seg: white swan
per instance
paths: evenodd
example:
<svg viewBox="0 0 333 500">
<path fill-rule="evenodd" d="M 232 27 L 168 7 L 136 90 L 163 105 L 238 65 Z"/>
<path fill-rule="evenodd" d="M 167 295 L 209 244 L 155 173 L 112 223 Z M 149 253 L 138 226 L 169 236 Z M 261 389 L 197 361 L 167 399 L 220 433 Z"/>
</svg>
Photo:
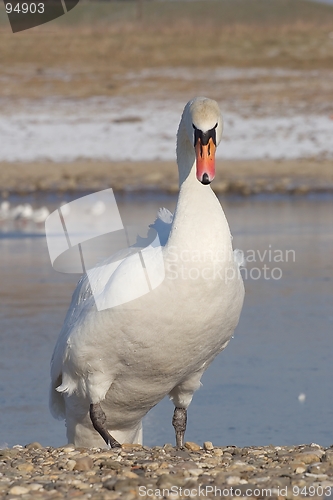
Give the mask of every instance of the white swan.
<svg viewBox="0 0 333 500">
<path fill-rule="evenodd" d="M 34 210 L 32 215 L 32 219 L 35 224 L 41 224 L 45 222 L 50 213 L 49 209 L 45 206 L 43 206 L 39 208 Z"/>
<path fill-rule="evenodd" d="M 164 240 L 163 255 L 166 275 L 162 284 L 147 294 L 135 300 L 130 308 L 119 306 L 98 312 L 86 276 L 82 277 L 76 289 L 52 358 L 50 408 L 55 418 L 66 418 L 68 441 L 84 447 L 118 446 L 122 443 L 142 443 L 142 419 L 147 412 L 168 394 L 175 406 L 173 419 L 177 446 L 182 446 L 186 425 L 187 410 L 195 390 L 199 389 L 201 376 L 213 360 L 227 345 L 238 322 L 244 298 L 244 290 L 238 263 L 234 260 L 230 230 L 221 206 L 209 185 L 215 174 L 215 150 L 222 137 L 222 118 L 216 102 L 206 98 L 195 98 L 186 105 L 181 119 L 177 136 L 177 157 L 180 187 L 179 196 L 174 217 L 163 208 L 153 226 Z M 96 272 L 110 294 L 118 285 L 117 279 L 107 279 L 98 268 Z M 130 255 L 118 268 L 130 276 L 135 266 Z"/>
<path fill-rule="evenodd" d="M 7 200 L 0 203 L 0 219 L 18 220 L 27 219 L 31 219 L 34 223 L 39 224 L 44 222 L 50 213 L 47 207 L 43 206 L 39 208 L 34 210 L 32 206 L 27 203 L 23 205 L 18 205 L 11 209 L 10 204 Z"/>
</svg>

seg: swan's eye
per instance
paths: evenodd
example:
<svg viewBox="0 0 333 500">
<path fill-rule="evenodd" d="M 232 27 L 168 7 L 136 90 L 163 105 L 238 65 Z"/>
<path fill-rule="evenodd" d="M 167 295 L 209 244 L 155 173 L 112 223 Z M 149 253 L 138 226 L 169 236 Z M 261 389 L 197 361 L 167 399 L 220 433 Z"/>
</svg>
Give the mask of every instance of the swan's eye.
<svg viewBox="0 0 333 500">
<path fill-rule="evenodd" d="M 211 129 L 206 132 L 204 132 L 196 127 L 193 123 L 192 124 L 194 131 L 194 145 L 195 147 L 197 143 L 200 138 L 201 145 L 205 146 L 209 143 L 209 139 L 212 139 L 213 142 L 216 147 L 216 129 L 218 125 L 218 123 Z"/>
</svg>

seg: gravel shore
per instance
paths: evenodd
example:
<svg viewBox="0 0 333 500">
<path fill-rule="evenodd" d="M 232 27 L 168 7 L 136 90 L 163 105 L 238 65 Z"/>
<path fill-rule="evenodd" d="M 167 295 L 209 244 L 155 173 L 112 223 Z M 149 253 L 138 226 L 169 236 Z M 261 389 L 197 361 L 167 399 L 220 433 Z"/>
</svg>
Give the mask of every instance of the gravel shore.
<svg viewBox="0 0 333 500">
<path fill-rule="evenodd" d="M 9 194 L 20 194 L 24 195 L 39 192 L 68 192 L 97 191 L 110 187 L 119 192 L 161 192 L 174 194 L 178 193 L 178 173 L 175 161 L 108 162 L 79 161 L 68 163 L 37 162 L 31 163 L 0 163 L 0 183 L 3 197 Z M 217 160 L 216 171 L 216 177 L 211 186 L 217 194 L 229 193 L 247 195 L 262 193 L 306 194 L 310 192 L 333 192 L 333 160 L 300 159 L 280 161 L 274 160 L 224 161 Z"/>
<path fill-rule="evenodd" d="M 32 443 L 24 447 L 17 445 L 12 448 L 0 450 L 0 498 L 11 499 L 69 499 L 73 498 L 103 500 L 119 498 L 129 500 L 140 498 L 198 498 L 233 497 L 287 499 L 310 497 L 315 498 L 328 498 L 333 490 L 333 447 L 325 448 L 318 445 L 248 447 L 240 448 L 234 446 L 216 447 L 210 442 L 205 442 L 202 446 L 188 442 L 183 450 L 178 450 L 170 444 L 150 448 L 139 445 L 123 445 L 122 449 L 110 450 L 75 448 L 72 444 L 57 448 L 43 447 L 38 443 Z"/>
</svg>

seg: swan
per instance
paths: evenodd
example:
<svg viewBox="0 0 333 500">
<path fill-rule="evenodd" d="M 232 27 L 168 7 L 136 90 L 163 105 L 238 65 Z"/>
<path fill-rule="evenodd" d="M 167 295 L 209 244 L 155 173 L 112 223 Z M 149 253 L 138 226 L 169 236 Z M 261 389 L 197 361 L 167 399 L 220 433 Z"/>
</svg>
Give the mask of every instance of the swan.
<svg viewBox="0 0 333 500">
<path fill-rule="evenodd" d="M 26 203 L 22 205 L 19 205 L 13 209 L 12 214 L 12 218 L 17 221 L 22 220 L 29 220 L 32 218 L 33 214 L 33 209 L 31 205 L 32 204 Z"/>
<path fill-rule="evenodd" d="M 5 219 L 11 219 L 15 220 L 26 219 L 30 219 L 37 224 L 45 221 L 50 213 L 47 207 L 43 206 L 35 210 L 34 210 L 30 204 L 19 205 L 10 210 L 10 204 L 7 200 L 0 203 L 0 218 Z"/>
<path fill-rule="evenodd" d="M 116 306 L 102 311 L 97 309 L 87 275 L 81 278 L 76 288 L 51 360 L 50 411 L 55 418 L 66 420 L 68 442 L 84 447 L 118 447 L 125 443 L 142 443 L 142 420 L 149 410 L 168 395 L 175 406 L 172 422 L 174 427 L 177 447 L 183 446 L 187 420 L 187 411 L 194 393 L 200 386 L 200 379 L 212 361 L 228 344 L 238 323 L 244 299 L 244 286 L 232 248 L 232 237 L 221 205 L 210 186 L 215 174 L 215 151 L 221 140 L 223 125 L 220 109 L 216 101 L 199 96 L 185 105 L 177 134 L 177 160 L 179 172 L 179 195 L 174 216 L 167 209 L 161 209 L 153 226 L 160 236 L 165 273 L 163 282 L 148 293 L 132 301 L 131 307 Z M 104 267 L 96 268 L 97 283 L 102 282 L 105 295 L 112 294 L 119 284 L 119 274 L 132 275 L 135 268 L 133 256 L 129 255 L 119 266 L 113 278 L 103 275 Z"/>
<path fill-rule="evenodd" d="M 50 213 L 49 209 L 45 206 L 43 206 L 39 208 L 34 210 L 32 215 L 32 219 L 35 224 L 38 225 L 44 223 L 47 218 L 50 214 Z"/>
</svg>

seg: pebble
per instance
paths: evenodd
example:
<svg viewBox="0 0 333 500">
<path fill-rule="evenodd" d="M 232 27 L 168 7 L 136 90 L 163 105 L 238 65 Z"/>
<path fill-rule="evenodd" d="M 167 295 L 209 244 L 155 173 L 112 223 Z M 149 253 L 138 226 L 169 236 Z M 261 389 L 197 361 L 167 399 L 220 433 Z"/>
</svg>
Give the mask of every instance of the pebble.
<svg viewBox="0 0 333 500">
<path fill-rule="evenodd" d="M 214 448 L 213 444 L 211 443 L 213 442 L 207 441 L 203 443 L 203 448 L 207 451 L 212 451 Z"/>
<path fill-rule="evenodd" d="M 323 457 L 323 461 L 328 462 L 332 462 L 333 464 L 333 449 L 328 449 L 330 450 L 326 450 L 326 452 Z M 1 454 L 1 450 L 0 452 Z"/>
<path fill-rule="evenodd" d="M 229 476 L 228 478 L 227 476 L 226 483 L 228 485 L 235 485 L 239 484 L 240 480 L 240 477 L 238 476 Z"/>
<path fill-rule="evenodd" d="M 68 461 L 66 465 L 67 470 L 72 471 L 73 471 L 76 465 L 76 461 L 71 459 L 69 460 Z"/>
<path fill-rule="evenodd" d="M 100 467 L 104 469 L 119 470 L 120 470 L 124 467 L 123 466 L 120 462 L 110 459 L 105 459 L 107 460 L 103 460 L 100 464 Z"/>
<path fill-rule="evenodd" d="M 305 453 L 300 453 L 297 457 L 299 461 L 304 463 L 305 464 L 310 464 L 315 463 L 320 461 L 320 458 L 317 453 L 313 452 L 303 452 Z"/>
<path fill-rule="evenodd" d="M 325 449 L 318 445 L 250 447 L 242 448 L 231 446 L 222 447 L 213 446 L 211 442 L 205 441 L 202 449 L 197 443 L 187 442 L 184 449 L 178 450 L 170 444 L 151 448 L 139 446 L 126 445 L 120 450 L 110 450 L 75 448 L 73 444 L 58 448 L 43 448 L 32 442 L 25 447 L 18 446 L 14 448 L 0 450 L 0 498 L 31 500 L 45 499 L 60 500 L 64 499 L 95 500 L 138 500 L 146 497 L 141 493 L 147 488 L 158 491 L 174 487 L 195 489 L 210 486 L 213 494 L 208 493 L 205 498 L 214 498 L 214 488 L 238 488 L 243 497 L 253 498 L 245 493 L 249 489 L 272 489 L 273 498 L 277 500 L 281 488 L 287 488 L 287 495 L 278 498 L 293 499 L 293 485 L 303 489 L 312 486 L 333 487 L 333 446 Z"/>
<path fill-rule="evenodd" d="M 24 463 L 19 463 L 16 468 L 20 471 L 23 472 L 32 472 L 34 470 L 34 466 L 30 463 L 26 462 L 22 462 Z"/>
<path fill-rule="evenodd" d="M 43 489 L 43 485 L 38 483 L 31 483 L 33 484 L 29 484 L 29 490 L 32 491 L 37 491 Z"/>
<path fill-rule="evenodd" d="M 195 452 L 200 451 L 201 447 L 197 443 L 191 442 L 185 442 L 184 446 L 189 450 Z"/>
<path fill-rule="evenodd" d="M 92 458 L 88 456 L 84 456 L 86 457 L 79 458 L 74 461 L 76 462 L 73 470 L 76 471 L 88 471 L 93 468 L 94 463 L 93 462 Z"/>
<path fill-rule="evenodd" d="M 27 449 L 40 449 L 44 447 L 38 442 L 33 442 L 28 444 L 24 447 Z"/>
<path fill-rule="evenodd" d="M 23 495 L 27 493 L 29 493 L 29 489 L 25 487 L 21 486 L 15 486 L 10 489 L 9 490 L 9 494 L 18 495 Z"/>
<path fill-rule="evenodd" d="M 173 456 L 185 459 L 190 459 L 191 457 L 190 453 L 188 451 L 182 450 L 178 450 L 179 449 L 175 450 L 171 450 L 170 452 L 171 456 Z"/>
<path fill-rule="evenodd" d="M 64 447 L 63 446 L 62 451 L 65 453 L 69 453 L 77 451 L 74 449 L 76 448 L 69 445 Z"/>
<path fill-rule="evenodd" d="M 122 445 L 122 449 L 127 450 L 140 450 L 144 447 L 140 444 L 137 444 L 125 443 Z"/>
<path fill-rule="evenodd" d="M 188 471 L 191 476 L 195 476 L 196 477 L 200 476 L 201 473 L 202 475 L 202 469 L 188 469 Z"/>
<path fill-rule="evenodd" d="M 19 451 L 16 449 L 11 449 L 5 448 L 7 449 L 1 449 L 0 452 L 0 460 L 3 458 L 13 458 L 19 455 Z"/>
</svg>

